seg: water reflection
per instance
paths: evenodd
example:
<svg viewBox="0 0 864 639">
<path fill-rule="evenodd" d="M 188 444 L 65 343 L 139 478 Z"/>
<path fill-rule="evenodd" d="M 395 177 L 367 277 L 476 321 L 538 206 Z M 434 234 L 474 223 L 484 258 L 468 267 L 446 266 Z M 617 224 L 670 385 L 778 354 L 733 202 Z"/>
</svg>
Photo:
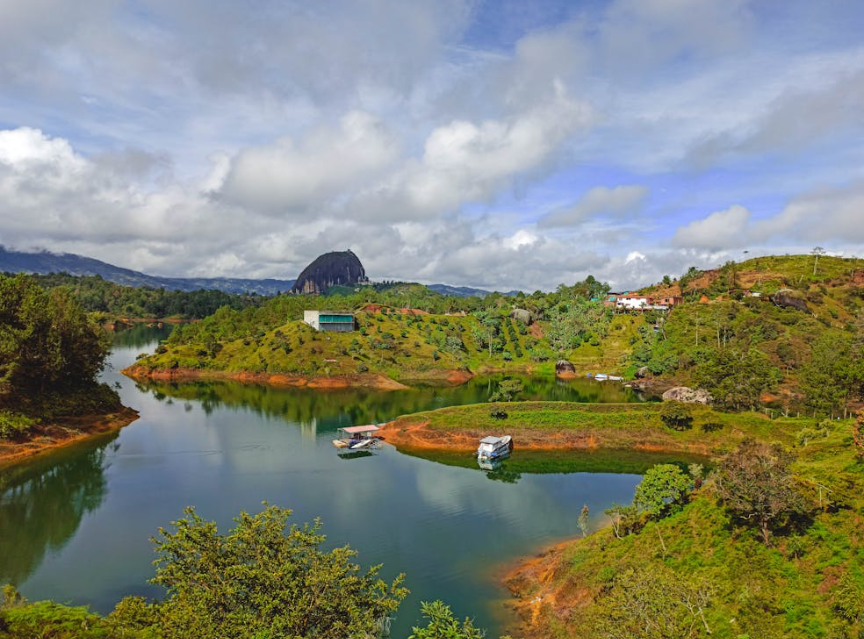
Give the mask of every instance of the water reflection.
<svg viewBox="0 0 864 639">
<path fill-rule="evenodd" d="M 78 448 L 65 454 L 63 460 L 37 463 L 22 470 L 7 470 L 0 474 L 0 538 L 2 545 L 0 556 L 0 583 L 20 584 L 39 566 L 47 552 L 53 552 L 62 548 L 78 529 L 84 515 L 98 508 L 106 496 L 105 457 L 109 442 L 103 442 L 89 450 Z"/>
<path fill-rule="evenodd" d="M 179 400 L 198 403 L 207 415 L 226 407 L 241 407 L 248 408 L 263 416 L 300 424 L 305 436 L 313 440 L 317 434 L 334 431 L 345 426 L 389 421 L 400 415 L 451 406 L 485 402 L 502 379 L 520 379 L 526 388 L 519 399 L 601 403 L 626 403 L 643 401 L 636 393 L 617 384 L 603 383 L 585 379 L 562 381 L 552 377 L 536 378 L 514 375 L 499 375 L 491 377 L 476 378 L 459 387 L 423 387 L 400 391 L 383 392 L 365 389 L 348 389 L 323 391 L 300 388 L 282 388 L 226 381 L 204 381 L 173 383 L 158 381 L 137 382 L 137 389 L 162 402 Z"/>
</svg>

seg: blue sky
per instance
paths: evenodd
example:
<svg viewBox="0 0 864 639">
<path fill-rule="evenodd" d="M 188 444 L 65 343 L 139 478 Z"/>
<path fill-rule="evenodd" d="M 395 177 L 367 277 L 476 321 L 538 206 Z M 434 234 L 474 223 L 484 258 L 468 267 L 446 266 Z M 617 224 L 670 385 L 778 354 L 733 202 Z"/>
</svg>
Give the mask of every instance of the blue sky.
<svg viewBox="0 0 864 639">
<path fill-rule="evenodd" d="M 352 248 L 373 277 L 499 288 L 548 289 L 592 274 L 626 288 L 751 254 L 805 252 L 819 244 L 835 254 L 864 255 L 864 6 L 857 0 L 622 0 L 579 2 L 504 0 L 321 0 L 315 2 L 167 0 L 35 0 L 27 3 L 0 1 L 0 242 L 10 247 L 75 252 L 160 275 L 292 277 L 322 251 Z"/>
</svg>

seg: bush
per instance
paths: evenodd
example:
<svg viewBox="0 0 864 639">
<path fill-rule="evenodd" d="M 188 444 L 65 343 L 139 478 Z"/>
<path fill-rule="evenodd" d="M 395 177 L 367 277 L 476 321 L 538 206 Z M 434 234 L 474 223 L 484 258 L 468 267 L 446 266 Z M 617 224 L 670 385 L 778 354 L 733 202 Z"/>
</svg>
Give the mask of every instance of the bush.
<svg viewBox="0 0 864 639">
<path fill-rule="evenodd" d="M 0 439 L 7 439 L 15 437 L 26 432 L 35 425 L 36 420 L 17 414 L 4 411 L 0 411 Z"/>
<path fill-rule="evenodd" d="M 365 363 L 362 363 L 358 364 L 357 369 L 358 373 L 363 373 L 368 372 L 369 368 L 368 367 Z"/>
<path fill-rule="evenodd" d="M 494 406 L 496 407 L 491 408 L 489 414 L 491 418 L 500 420 L 507 419 L 509 415 L 503 408 L 499 406 Z"/>
<path fill-rule="evenodd" d="M 661 419 L 667 427 L 677 431 L 683 431 L 692 427 L 693 417 L 691 408 L 688 404 L 678 401 L 669 401 L 663 403 L 660 412 Z"/>
</svg>

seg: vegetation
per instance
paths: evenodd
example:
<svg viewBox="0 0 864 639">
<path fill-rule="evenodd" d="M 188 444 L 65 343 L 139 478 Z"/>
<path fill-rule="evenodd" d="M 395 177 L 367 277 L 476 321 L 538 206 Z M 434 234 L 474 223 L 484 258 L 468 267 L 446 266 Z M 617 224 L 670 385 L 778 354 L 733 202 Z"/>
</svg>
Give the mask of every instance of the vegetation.
<svg viewBox="0 0 864 639">
<path fill-rule="evenodd" d="M 148 601 L 140 597 L 127 597 L 107 616 L 94 615 L 85 607 L 70 607 L 51 602 L 27 603 L 12 586 L 5 586 L 0 614 L 0 634 L 11 639 L 47 638 L 56 639 L 106 639 L 120 637 L 127 639 L 257 639 L 271 637 L 350 639 L 379 637 L 407 592 L 401 575 L 389 584 L 378 578 L 379 565 L 364 572 L 352 561 L 357 553 L 346 546 L 324 551 L 320 523 L 287 526 L 291 511 L 266 505 L 263 511 L 254 515 L 241 513 L 229 533 L 220 535 L 215 523 L 204 521 L 190 507 L 171 530 L 161 529 L 153 540 L 158 558 L 153 583 L 165 587 L 166 595 L 162 601 Z M 412 630 L 415 639 L 479 639 L 485 634 L 468 620 L 456 621 L 450 608 L 438 601 L 421 605 L 429 625 Z"/>
<path fill-rule="evenodd" d="M 98 318 L 165 318 L 200 319 L 213 314 L 222 306 L 237 310 L 259 307 L 267 298 L 254 294 L 232 294 L 210 289 L 191 291 L 179 291 L 160 288 L 125 286 L 113 283 L 98 276 L 74 276 L 63 273 L 54 273 L 46 275 L 31 275 L 37 284 L 46 289 L 61 289 L 67 291 L 88 313 L 96 313 Z"/>
<path fill-rule="evenodd" d="M 664 637 L 758 637 L 762 638 L 859 637 L 864 629 L 864 557 L 861 553 L 864 507 L 864 466 L 855 453 L 851 420 L 830 422 L 826 436 L 801 446 L 782 435 L 782 429 L 763 432 L 717 458 L 717 467 L 701 482 L 702 469 L 692 469 L 689 478 L 662 465 L 647 473 L 632 507 L 617 505 L 608 510 L 613 525 L 544 558 L 544 565 L 530 569 L 553 576 L 544 584 L 535 583 L 521 592 L 524 601 L 558 601 L 556 607 L 542 603 L 534 609 L 533 634 L 555 638 Z M 579 593 L 579 604 L 568 607 L 569 593 Z"/>
<path fill-rule="evenodd" d="M 24 434 L 41 422 L 80 414 L 107 412 L 120 408 L 117 394 L 94 380 L 104 364 L 108 351 L 107 337 L 89 319 L 79 304 L 63 290 L 44 291 L 30 276 L 0 277 L 0 438 L 9 438 Z"/>
</svg>

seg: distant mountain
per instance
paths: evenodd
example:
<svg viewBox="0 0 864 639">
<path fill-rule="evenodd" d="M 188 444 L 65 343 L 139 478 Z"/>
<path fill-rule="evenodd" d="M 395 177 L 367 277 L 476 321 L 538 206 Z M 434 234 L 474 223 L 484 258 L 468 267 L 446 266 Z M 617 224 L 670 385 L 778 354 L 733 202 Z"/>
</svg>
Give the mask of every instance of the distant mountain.
<svg viewBox="0 0 864 639">
<path fill-rule="evenodd" d="M 309 294 L 320 294 L 335 286 L 351 286 L 355 284 L 368 282 L 364 267 L 357 256 L 351 250 L 337 252 L 329 252 L 318 257 L 301 272 L 294 284 L 291 292 Z"/>
<path fill-rule="evenodd" d="M 447 296 L 462 297 L 484 297 L 492 293 L 488 290 L 469 287 L 459 287 L 442 284 L 433 284 L 427 286 L 429 289 Z M 519 291 L 514 290 L 503 293 L 503 295 L 510 297 L 517 295 Z"/>
<path fill-rule="evenodd" d="M 273 295 L 291 290 L 295 280 L 224 278 L 171 278 L 148 275 L 140 272 L 115 266 L 95 259 L 73 254 L 58 254 L 47 252 L 29 253 L 10 251 L 0 245 L 0 272 L 45 274 L 55 272 L 64 272 L 74 275 L 97 275 L 109 281 L 126 286 L 161 288 L 171 290 L 190 291 L 202 289 L 219 290 L 228 293 L 257 293 L 261 295 Z"/>
</svg>

